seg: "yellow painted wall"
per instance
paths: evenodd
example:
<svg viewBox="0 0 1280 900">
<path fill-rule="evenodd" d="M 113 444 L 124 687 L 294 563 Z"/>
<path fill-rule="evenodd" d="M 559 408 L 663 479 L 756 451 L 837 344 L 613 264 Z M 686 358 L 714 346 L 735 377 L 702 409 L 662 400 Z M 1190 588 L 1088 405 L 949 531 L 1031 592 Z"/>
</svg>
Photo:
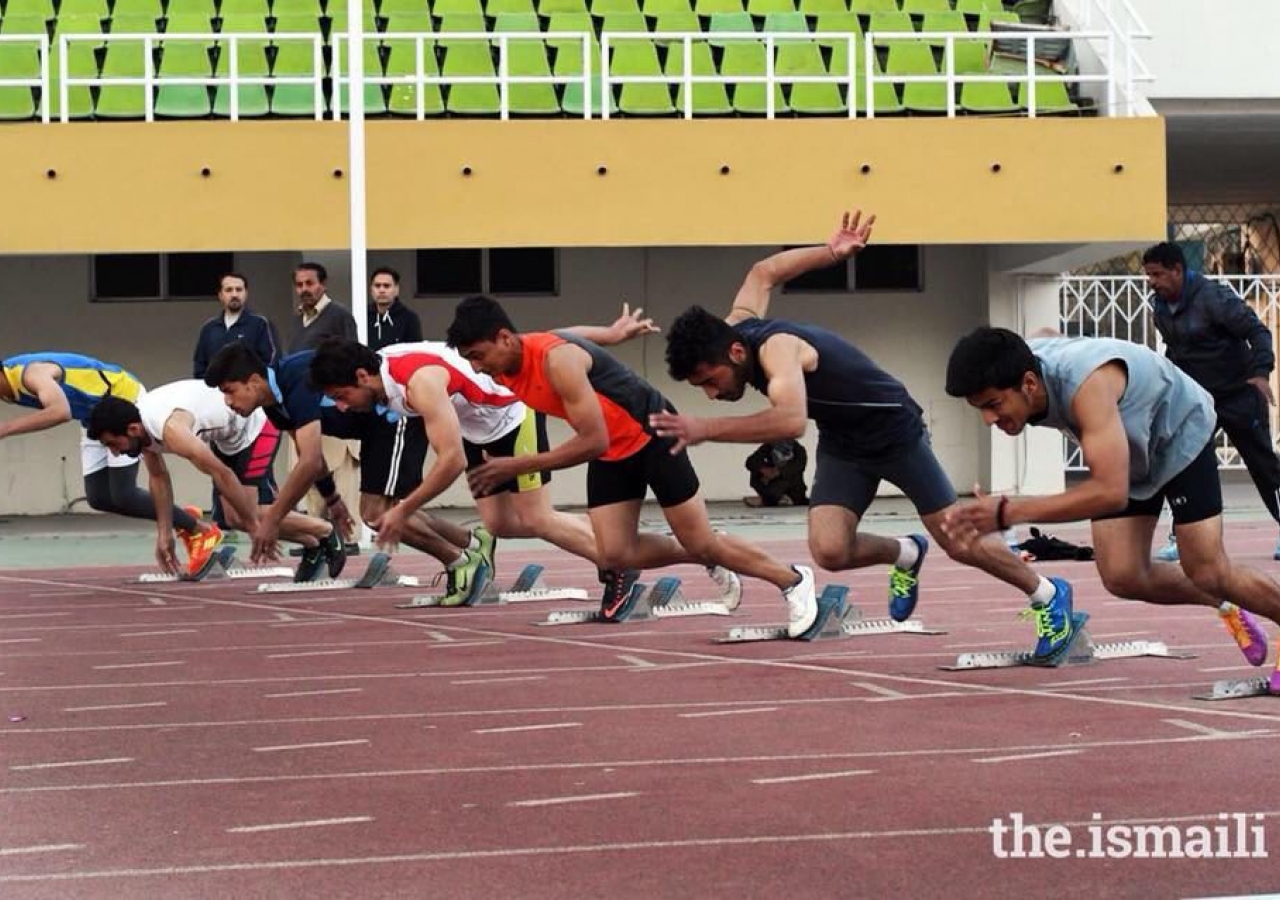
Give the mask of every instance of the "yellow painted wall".
<svg viewBox="0 0 1280 900">
<path fill-rule="evenodd" d="M 610 121 L 375 121 L 368 124 L 369 245 L 377 247 L 710 245 L 789 243 L 822 239 L 833 207 L 856 204 L 879 213 L 878 241 L 897 243 L 1006 243 L 1144 240 L 1161 236 L 1166 218 L 1164 124 L 1161 119 L 972 119 Z M 347 246 L 347 189 L 345 124 L 308 122 L 7 125 L 0 129 L 0 191 L 7 213 L 0 217 L 0 251 L 14 253 L 227 249 L 327 249 Z"/>
</svg>

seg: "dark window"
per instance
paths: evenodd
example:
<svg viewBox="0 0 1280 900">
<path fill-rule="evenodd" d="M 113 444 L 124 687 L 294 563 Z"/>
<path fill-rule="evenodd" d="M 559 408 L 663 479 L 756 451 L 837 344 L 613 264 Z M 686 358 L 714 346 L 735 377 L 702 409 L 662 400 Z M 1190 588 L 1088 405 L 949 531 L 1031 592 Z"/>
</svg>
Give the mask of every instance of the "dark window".
<svg viewBox="0 0 1280 900">
<path fill-rule="evenodd" d="M 130 299 L 161 299 L 164 295 L 161 280 L 161 256 L 157 254 L 112 254 L 93 257 L 93 295 L 95 299 L 109 300 Z"/>
<path fill-rule="evenodd" d="M 922 290 L 920 246 L 916 245 L 872 245 L 860 252 L 854 259 L 854 283 L 857 291 Z"/>
<path fill-rule="evenodd" d="M 557 290 L 556 277 L 556 260 L 554 250 L 549 248 L 510 248 L 506 249 L 493 249 L 489 251 L 488 291 L 495 294 L 555 294 Z"/>
<path fill-rule="evenodd" d="M 416 251 L 416 294 L 420 296 L 456 296 L 483 293 L 483 252 L 479 249 L 432 249 Z"/>
<path fill-rule="evenodd" d="M 177 253 L 166 255 L 168 280 L 166 296 L 172 298 L 187 298 L 207 299 L 216 295 L 219 287 L 219 277 L 234 269 L 234 254 L 229 252 L 208 253 Z"/>
<path fill-rule="evenodd" d="M 790 293 L 817 292 L 822 293 L 845 292 L 850 291 L 849 265 L 846 263 L 833 265 L 805 273 L 789 281 L 784 287 L 784 291 Z"/>
</svg>

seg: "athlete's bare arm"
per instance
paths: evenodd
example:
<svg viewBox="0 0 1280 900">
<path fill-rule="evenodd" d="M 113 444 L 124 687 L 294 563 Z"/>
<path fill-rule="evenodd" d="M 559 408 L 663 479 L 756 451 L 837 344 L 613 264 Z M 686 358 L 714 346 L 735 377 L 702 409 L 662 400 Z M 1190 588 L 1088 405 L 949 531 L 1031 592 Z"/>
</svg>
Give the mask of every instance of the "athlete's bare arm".
<svg viewBox="0 0 1280 900">
<path fill-rule="evenodd" d="M 0 424 L 0 438 L 42 431 L 71 420 L 72 416 L 69 402 L 61 387 L 62 367 L 53 363 L 31 363 L 23 369 L 23 385 L 40 401 L 41 409 Z"/>
</svg>

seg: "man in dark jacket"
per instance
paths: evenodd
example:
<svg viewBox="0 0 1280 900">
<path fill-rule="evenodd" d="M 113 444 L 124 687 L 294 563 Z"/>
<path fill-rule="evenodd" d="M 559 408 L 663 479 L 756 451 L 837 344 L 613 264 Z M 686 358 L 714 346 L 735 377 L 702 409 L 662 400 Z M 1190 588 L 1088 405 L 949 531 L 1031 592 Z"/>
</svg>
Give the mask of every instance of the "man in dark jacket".
<svg viewBox="0 0 1280 900">
<path fill-rule="evenodd" d="M 1269 426 L 1269 405 L 1276 405 L 1269 379 L 1275 363 L 1272 334 L 1248 305 L 1226 285 L 1187 269 L 1185 257 L 1178 245 L 1165 242 L 1148 249 L 1143 256 L 1144 269 L 1154 296 L 1152 301 L 1154 321 L 1166 345 L 1168 358 L 1213 395 L 1218 425 L 1236 448 L 1272 518 L 1280 524 L 1280 460 L 1275 451 Z M 1177 547 L 1171 536 L 1169 544 L 1157 554 L 1162 560 L 1177 560 Z M 1280 544 L 1272 556 L 1280 560 Z"/>
<path fill-rule="evenodd" d="M 294 289 L 298 304 L 299 318 L 290 336 L 287 353 L 292 354 L 305 349 L 314 349 L 327 337 L 339 337 L 351 340 L 357 340 L 356 322 L 349 309 L 331 300 L 326 293 L 327 271 L 323 265 L 313 262 L 303 262 L 294 269 Z"/>
<path fill-rule="evenodd" d="M 423 342 L 424 338 L 419 316 L 399 300 L 400 276 L 396 270 L 389 267 L 379 267 L 371 274 L 370 293 L 373 304 L 368 311 L 368 346 L 375 351 L 394 344 Z"/>
<path fill-rule="evenodd" d="M 269 366 L 273 366 L 278 358 L 279 341 L 273 324 L 266 318 L 250 310 L 248 303 L 248 279 L 238 272 L 230 272 L 220 277 L 217 297 L 222 307 L 222 313 L 208 320 L 201 328 L 193 356 L 193 378 L 202 379 L 210 360 L 223 346 L 236 341 L 244 342 L 261 359 Z"/>
</svg>

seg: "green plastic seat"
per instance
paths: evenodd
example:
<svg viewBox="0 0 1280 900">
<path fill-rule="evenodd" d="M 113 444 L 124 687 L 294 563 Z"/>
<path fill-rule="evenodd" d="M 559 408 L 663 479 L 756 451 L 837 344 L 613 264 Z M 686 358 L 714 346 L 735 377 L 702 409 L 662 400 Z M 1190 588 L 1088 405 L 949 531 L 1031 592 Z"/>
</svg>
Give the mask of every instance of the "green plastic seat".
<svg viewBox="0 0 1280 900">
<path fill-rule="evenodd" d="M 743 13 L 745 11 L 744 0 L 694 0 L 693 8 L 697 15 L 704 17 L 725 14 Z"/>
<path fill-rule="evenodd" d="M 560 13 L 587 13 L 586 0 L 538 0 L 538 10 L 541 16 L 550 17 Z"/>
<path fill-rule="evenodd" d="M 694 83 L 690 97 L 694 116 L 708 116 L 731 115 L 734 110 L 729 98 L 727 86 L 721 83 Z M 696 76 L 713 76 L 718 74 L 710 47 L 704 42 L 692 42 L 690 46 L 690 73 Z M 685 72 L 683 47 L 674 44 L 668 52 L 664 69 L 665 73 L 672 76 L 682 76 Z M 677 113 L 683 116 L 685 109 L 685 85 L 678 84 L 675 104 Z"/>
<path fill-rule="evenodd" d="M 829 73 L 817 43 L 796 43 L 780 44 L 775 62 L 776 74 L 790 86 L 789 106 L 796 113 L 808 115 L 835 115 L 847 113 L 848 105 L 838 83 L 791 83 L 784 80 L 788 76 L 825 76 Z"/>
<path fill-rule="evenodd" d="M 734 43 L 734 39 L 726 39 L 714 36 L 718 33 L 744 33 L 756 31 L 752 17 L 744 12 L 734 12 L 732 13 L 719 13 L 711 15 L 708 29 L 713 35 L 708 42 L 713 46 L 724 47 L 728 43 Z"/>
<path fill-rule="evenodd" d="M 7 35 L 48 35 L 49 20 L 39 16 L 24 15 L 26 16 L 8 16 L 0 21 L 0 34 Z"/>
<path fill-rule="evenodd" d="M 343 6 L 337 9 L 331 9 L 329 13 L 330 23 L 329 42 L 333 43 L 334 35 L 346 35 L 348 23 L 346 8 Z M 363 7 L 363 29 L 366 35 L 379 32 L 377 16 L 372 0 L 365 0 Z M 429 13 L 422 14 L 430 21 Z"/>
<path fill-rule="evenodd" d="M 209 77 L 213 74 L 209 53 L 209 43 L 190 41 L 166 41 L 161 44 L 162 53 L 157 75 L 159 82 L 155 103 L 155 115 L 167 118 L 206 118 L 211 114 L 212 108 L 208 86 L 164 84 L 164 80 L 174 78 Z"/>
<path fill-rule="evenodd" d="M 161 0 L 115 0 L 111 15 L 113 20 L 123 17 L 149 17 L 153 19 L 159 19 L 165 14 Z"/>
<path fill-rule="evenodd" d="M 818 43 L 825 46 L 847 45 L 847 41 L 837 36 L 851 34 L 856 36 L 860 45 L 863 37 L 859 18 L 856 14 L 847 12 L 821 13 L 816 18 L 814 28 L 815 33 L 828 34 L 834 35 L 829 39 L 819 39 Z"/>
<path fill-rule="evenodd" d="M 423 12 L 415 13 L 400 12 L 394 14 L 386 20 L 385 32 L 389 34 L 398 33 L 431 33 L 435 31 L 432 18 L 428 13 Z"/>
<path fill-rule="evenodd" d="M 385 18 L 401 13 L 418 14 L 427 14 L 431 12 L 428 0 L 381 0 L 378 9 L 380 15 Z M 334 4 L 340 7 L 345 7 L 345 0 L 330 0 L 329 12 L 332 15 L 339 11 Z"/>
<path fill-rule="evenodd" d="M 422 89 L 412 84 L 392 84 L 388 90 L 388 111 L 394 115 L 413 117 L 417 116 L 420 89 L 425 116 L 441 116 L 445 110 L 442 91 L 439 84 L 427 84 Z M 387 39 L 383 41 L 388 51 L 386 62 L 386 73 L 387 77 L 414 76 L 416 72 L 415 42 L 407 39 Z M 427 76 L 439 76 L 434 42 L 425 42 L 423 49 L 423 74 Z"/>
<path fill-rule="evenodd" d="M 939 33 L 968 32 L 968 26 L 964 14 L 952 11 L 925 13 L 922 22 L 921 31 L 926 43 L 940 47 L 945 45 L 945 39 L 933 35 Z M 954 41 L 962 40 L 958 38 Z"/>
<path fill-rule="evenodd" d="M 584 11 L 559 12 L 552 14 L 549 18 L 546 31 L 564 33 L 588 33 L 593 44 L 598 44 L 592 17 Z M 580 41 L 564 38 L 548 39 L 548 46 L 555 48 L 562 45 L 580 49 Z"/>
<path fill-rule="evenodd" d="M 876 115 L 896 115 L 905 111 L 897 90 L 891 82 L 877 80 L 873 88 L 873 101 Z M 854 97 L 850 101 L 857 111 L 866 112 L 866 84 L 862 46 L 858 45 L 854 62 L 856 77 Z M 844 77 L 848 70 L 847 49 L 843 44 L 831 47 L 830 72 Z M 873 55 L 873 64 L 877 73 L 883 71 Z"/>
<path fill-rule="evenodd" d="M 920 15 L 933 13 L 948 12 L 952 10 L 951 0 L 902 0 L 901 9 L 905 12 Z"/>
<path fill-rule="evenodd" d="M 889 47 L 886 70 L 889 75 L 938 75 L 932 49 L 924 43 L 898 42 Z M 902 86 L 902 103 L 906 110 L 913 113 L 942 114 L 947 113 L 947 92 L 945 83 L 906 82 Z"/>
<path fill-rule="evenodd" d="M 514 32 L 540 32 L 539 20 L 535 12 L 525 13 L 505 13 L 494 16 L 492 29 L 493 33 Z"/>
<path fill-rule="evenodd" d="M 268 41 L 259 39 L 249 39 L 236 41 L 237 77 L 265 77 L 269 75 L 269 65 L 267 55 Z M 235 88 L 238 106 L 237 115 L 243 118 L 265 117 L 271 111 L 266 84 L 239 84 Z M 225 117 L 231 116 L 231 100 L 233 88 L 229 85 L 220 85 L 215 88 L 213 107 L 214 116 Z M 218 77 L 229 77 L 231 73 L 231 41 L 225 39 L 218 42 L 218 51 L 213 73 Z M 246 32 L 259 33 L 253 18 L 246 18 L 243 22 Z M 224 34 L 233 32 L 228 32 L 224 21 Z"/>
<path fill-rule="evenodd" d="M 213 0 L 168 0 L 166 12 L 166 17 L 170 18 L 177 17 L 202 16 L 207 19 L 213 18 L 217 13 Z"/>
<path fill-rule="evenodd" d="M 240 34 L 264 34 L 268 32 L 268 26 L 265 15 L 250 13 L 235 13 L 226 15 L 221 18 L 221 26 L 219 30 L 223 33 Z"/>
<path fill-rule="evenodd" d="M 321 0 L 273 0 L 272 7 L 272 15 L 277 17 L 308 16 L 318 19 L 323 14 Z M 346 0 L 335 0 L 341 3 Z"/>
<path fill-rule="evenodd" d="M 1036 115 L 1052 115 L 1075 114 L 1079 112 L 1079 106 L 1070 97 L 1067 86 L 1064 82 L 1039 80 L 1036 84 Z M 1028 112 L 1030 108 L 1029 85 L 1020 82 L 1017 89 L 1017 103 L 1020 109 Z"/>
<path fill-rule="evenodd" d="M 488 16 L 493 17 L 508 14 L 536 14 L 536 9 L 532 0 L 487 0 L 485 12 Z"/>
<path fill-rule="evenodd" d="M 808 33 L 809 29 L 806 15 L 793 11 L 771 13 L 765 16 L 763 32 L 772 33 Z"/>
<path fill-rule="evenodd" d="M 726 76 L 742 75 L 763 76 L 766 70 L 766 49 L 763 42 L 733 41 L 726 44 L 721 62 L 721 73 Z M 734 108 L 737 112 L 748 115 L 767 115 L 767 86 L 762 83 L 733 83 L 732 88 L 732 100 Z M 789 111 L 780 83 L 774 86 L 774 115 L 782 115 Z"/>
<path fill-rule="evenodd" d="M 850 0 L 849 9 L 853 12 L 867 16 L 879 13 L 897 13 L 901 8 L 896 0 Z"/>
<path fill-rule="evenodd" d="M 5 17 L 12 16 L 21 18 L 30 17 L 42 18 L 48 20 L 56 17 L 52 0 L 8 0 L 5 6 Z"/>
<path fill-rule="evenodd" d="M 555 50 L 552 68 L 554 76 L 561 77 L 581 76 L 583 72 L 582 46 L 580 41 L 565 39 L 548 39 L 548 46 Z M 589 24 L 584 30 L 590 37 L 592 59 L 591 96 L 591 114 L 599 117 L 607 99 L 611 115 L 619 108 L 612 96 L 606 98 L 603 90 L 601 49 Z M 581 81 L 564 83 L 561 95 L 561 107 L 566 114 L 579 117 L 584 113 L 586 99 Z M 585 28 L 576 24 L 580 18 L 589 20 L 585 13 L 563 13 L 552 17 L 548 31 L 581 32 Z"/>
<path fill-rule="evenodd" d="M 218 15 L 223 19 L 242 16 L 260 16 L 264 18 L 270 14 L 270 7 L 269 0 L 221 0 Z"/>
<path fill-rule="evenodd" d="M 782 13 L 796 14 L 795 0 L 747 0 L 746 10 L 749 14 L 759 17 Z"/>
<path fill-rule="evenodd" d="M 955 53 L 955 70 L 957 74 L 978 74 L 987 72 L 989 67 L 987 56 L 987 46 L 981 41 L 963 41 L 955 43 L 953 52 Z M 945 64 L 945 57 L 940 64 L 940 70 Z"/>
<path fill-rule="evenodd" d="M 201 13 L 171 14 L 165 20 L 165 32 L 176 34 L 197 34 L 212 33 L 212 24 L 209 17 Z"/>
<path fill-rule="evenodd" d="M 114 119 L 142 119 L 145 114 L 145 94 L 142 85 L 104 84 L 99 91 L 94 111 L 97 118 Z M 140 41 L 121 41 L 108 44 L 101 71 L 102 78 L 123 77 L 143 78 L 144 73 L 144 44 Z"/>
<path fill-rule="evenodd" d="M 669 85 L 658 83 L 623 83 L 619 91 L 618 106 L 622 114 L 640 116 L 669 116 L 676 112 Z M 654 42 L 635 39 L 622 41 L 611 47 L 610 76 L 657 76 L 663 74 Z"/>
<path fill-rule="evenodd" d="M 461 15 L 468 16 L 484 16 L 484 10 L 481 0 L 434 0 L 431 11 L 434 16 L 441 17 Z"/>
<path fill-rule="evenodd" d="M 69 16 L 59 18 L 51 47 L 50 66 L 50 90 L 49 105 L 51 118 L 57 119 L 61 117 L 60 65 L 60 54 L 58 37 L 63 34 L 81 34 L 96 35 L 102 32 L 102 20 L 95 16 Z M 68 43 L 67 67 L 69 76 L 79 78 L 97 77 L 98 67 L 95 46 L 101 46 L 100 42 L 88 41 Z M 93 111 L 93 100 L 91 90 L 88 86 L 70 85 L 67 90 L 67 117 L 71 120 L 81 120 L 91 118 Z"/>
<path fill-rule="evenodd" d="M 680 46 L 681 41 L 673 38 L 664 38 L 663 33 L 688 32 L 698 32 L 702 31 L 699 18 L 690 9 L 682 12 L 670 12 L 658 14 L 652 29 L 655 40 L 658 44 L 667 44 L 673 47 L 672 52 Z"/>
<path fill-rule="evenodd" d="M 1020 112 L 1018 105 L 1014 102 L 1007 85 L 1001 82 L 971 82 L 962 84 L 960 94 L 960 108 L 968 113 L 990 115 L 1011 115 Z"/>
<path fill-rule="evenodd" d="M 692 14 L 692 7 L 691 0 L 641 0 L 641 11 L 648 17 L 659 17 L 671 14 Z"/>
<path fill-rule="evenodd" d="M 323 31 L 320 18 L 314 14 L 290 12 L 286 13 L 278 13 L 274 18 L 274 25 L 273 32 L 277 34 L 319 34 Z"/>
<path fill-rule="evenodd" d="M 363 92 L 364 114 L 368 116 L 384 115 L 388 110 L 386 98 L 383 85 L 366 83 Z M 384 73 L 383 63 L 378 43 L 372 39 L 364 43 L 363 64 L 365 78 L 381 78 Z M 338 107 L 341 114 L 346 115 L 349 108 L 349 85 L 345 80 L 341 83 L 338 95 Z M 342 69 L 347 68 L 345 61 Z"/>
<path fill-rule="evenodd" d="M 521 84 L 517 83 L 508 86 L 508 109 L 512 115 L 543 116 L 555 116 L 560 114 L 561 108 L 554 86 L 550 83 Z M 540 40 L 524 38 L 508 41 L 508 73 L 512 76 L 539 77 L 550 77 L 551 69 L 545 43 Z"/>
<path fill-rule="evenodd" d="M 848 3 L 844 0 L 799 0 L 798 11 L 810 16 L 818 16 L 826 14 L 848 14 Z"/>
<path fill-rule="evenodd" d="M 474 14 L 452 14 L 440 17 L 437 32 L 441 35 L 440 46 L 447 49 L 456 45 L 467 47 L 478 46 L 478 38 L 451 38 L 446 36 L 452 33 L 483 33 L 488 31 L 483 15 Z"/>
<path fill-rule="evenodd" d="M 593 16 L 604 17 L 616 14 L 623 14 L 640 15 L 640 7 L 637 0 L 589 0 L 589 10 Z"/>
<path fill-rule="evenodd" d="M 1021 23 L 1021 20 L 1017 14 L 1009 12 L 999 12 L 995 13 L 986 13 L 980 14 L 976 31 L 981 32 L 991 32 L 993 24 L 1017 25 Z"/>
<path fill-rule="evenodd" d="M 39 79 L 41 74 L 39 47 L 35 43 L 17 42 L 0 42 L 0 81 L 11 79 Z M 37 112 L 35 88 L 28 86 L 0 86 L 0 121 L 21 121 L 33 119 Z"/>
<path fill-rule="evenodd" d="M 105 18 L 110 14 L 108 0 L 62 0 L 58 10 L 58 18 L 64 18 L 70 16 L 93 16 L 100 19 Z"/>
<path fill-rule="evenodd" d="M 451 41 L 445 51 L 442 69 L 443 76 L 492 76 L 496 74 L 489 44 L 485 41 Z M 497 116 L 500 111 L 499 89 L 496 83 L 467 83 L 447 85 L 446 109 L 449 113 L 473 116 Z"/>
<path fill-rule="evenodd" d="M 882 12 L 871 15 L 866 31 L 870 33 L 905 33 L 915 31 L 911 16 L 907 13 L 895 12 Z M 873 39 L 876 47 L 885 47 L 904 42 L 907 38 L 883 39 Z"/>
<path fill-rule="evenodd" d="M 324 77 L 323 68 L 317 73 L 313 45 L 307 41 L 293 40 L 289 41 L 272 41 L 277 51 L 271 73 L 272 77 Z M 292 84 L 272 84 L 270 94 L 270 106 L 272 114 L 289 117 L 310 117 L 316 115 L 317 105 L 314 86 L 310 84 L 296 83 Z M 320 113 L 325 112 L 322 98 Z"/>
<path fill-rule="evenodd" d="M 600 30 L 602 34 L 606 32 L 625 33 L 643 33 L 648 31 L 646 20 L 639 12 L 615 12 L 607 14 L 602 18 Z"/>
<path fill-rule="evenodd" d="M 1003 0 L 957 0 L 955 7 L 957 11 L 970 14 L 993 13 L 1000 13 L 1004 12 Z"/>
<path fill-rule="evenodd" d="M 146 14 L 134 14 L 113 14 L 111 21 L 110 34 L 149 34 L 158 32 L 159 18 Z"/>
</svg>

